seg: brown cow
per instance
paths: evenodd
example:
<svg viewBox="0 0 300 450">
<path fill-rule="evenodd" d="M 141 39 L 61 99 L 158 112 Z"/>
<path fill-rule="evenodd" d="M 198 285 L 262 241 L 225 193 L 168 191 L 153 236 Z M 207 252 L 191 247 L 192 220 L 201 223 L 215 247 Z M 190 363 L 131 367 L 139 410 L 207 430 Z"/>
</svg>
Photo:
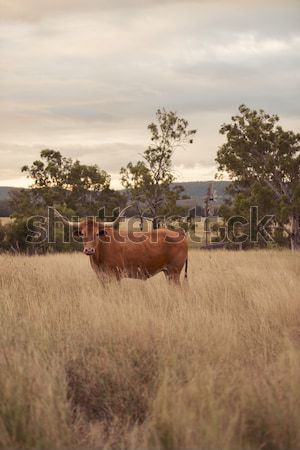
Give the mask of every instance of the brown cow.
<svg viewBox="0 0 300 450">
<path fill-rule="evenodd" d="M 122 211 L 114 222 L 98 222 L 93 219 L 84 219 L 79 222 L 70 222 L 64 218 L 61 214 L 54 210 L 56 216 L 66 225 L 73 228 L 75 236 L 81 236 L 84 246 L 83 252 L 90 257 L 91 266 L 100 278 L 102 273 L 111 275 L 115 277 L 119 280 L 123 277 L 142 279 L 146 279 L 160 272 L 164 272 L 168 280 L 172 281 L 176 283 L 180 283 L 180 274 L 185 263 L 185 278 L 187 278 L 187 256 L 188 248 L 186 235 L 183 230 L 171 230 L 167 228 L 162 228 L 147 232 L 141 231 L 127 232 L 119 231 L 118 226 L 123 214 L 129 206 Z"/>
</svg>

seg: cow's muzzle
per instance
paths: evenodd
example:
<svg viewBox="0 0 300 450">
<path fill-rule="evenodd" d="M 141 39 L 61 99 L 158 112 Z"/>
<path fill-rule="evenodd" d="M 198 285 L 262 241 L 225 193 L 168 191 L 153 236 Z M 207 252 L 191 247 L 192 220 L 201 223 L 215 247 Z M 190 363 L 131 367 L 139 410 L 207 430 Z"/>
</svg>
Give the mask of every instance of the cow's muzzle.
<svg viewBox="0 0 300 450">
<path fill-rule="evenodd" d="M 84 248 L 83 253 L 86 255 L 90 255 L 88 256 L 93 255 L 95 254 L 95 249 L 93 248 Z"/>
</svg>

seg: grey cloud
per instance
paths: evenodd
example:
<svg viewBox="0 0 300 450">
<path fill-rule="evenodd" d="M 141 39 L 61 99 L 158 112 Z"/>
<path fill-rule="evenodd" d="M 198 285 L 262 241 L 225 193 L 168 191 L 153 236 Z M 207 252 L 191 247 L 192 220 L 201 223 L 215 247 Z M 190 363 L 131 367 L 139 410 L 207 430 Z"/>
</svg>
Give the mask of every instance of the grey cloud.
<svg viewBox="0 0 300 450">
<path fill-rule="evenodd" d="M 109 172 L 119 173 L 121 166 L 126 166 L 129 161 L 135 161 L 138 157 L 138 155 L 142 153 L 144 149 L 143 145 L 131 143 L 114 142 L 110 143 L 97 145 L 89 145 L 85 146 L 81 145 L 69 146 L 62 146 L 60 149 L 62 153 L 78 159 L 83 163 L 90 164 L 97 163 L 100 167 Z"/>
<path fill-rule="evenodd" d="M 11 178 L 16 178 L 21 175 L 21 167 L 26 164 L 30 164 L 36 158 L 37 154 L 37 150 L 34 146 L 22 145 L 11 143 L 0 142 L 0 158 L 1 164 L 0 177 L 0 181 L 5 180 Z"/>
<path fill-rule="evenodd" d="M 25 163 L 46 144 L 89 163 L 95 162 L 114 173 L 129 160 L 137 160 L 139 151 L 148 143 L 147 123 L 153 120 L 156 109 L 163 106 L 185 116 L 199 132 L 195 146 L 175 156 L 175 165 L 191 170 L 197 164 L 206 169 L 213 168 L 215 153 L 220 141 L 218 130 L 221 123 L 228 120 L 242 102 L 277 113 L 294 126 L 300 113 L 298 101 L 300 62 L 299 6 L 296 1 L 243 2 L 243 9 L 237 0 L 227 1 L 148 1 L 54 0 L 41 2 L 36 0 L 13 0 L 1 4 L 0 35 L 1 69 L 0 118 L 2 139 L 7 145 L 0 145 L 0 154 L 5 156 L 5 165 L 1 164 L 2 178 L 6 178 L 9 170 L 16 174 L 16 154 Z"/>
<path fill-rule="evenodd" d="M 118 174 L 120 170 L 121 166 L 125 166 L 130 161 L 136 161 L 139 155 L 143 152 L 144 148 L 142 145 L 118 142 L 96 145 L 83 145 L 81 144 L 53 146 L 48 142 L 42 142 L 33 146 L 24 145 L 0 142 L 1 166 L 0 179 L 17 178 L 21 173 L 21 167 L 26 164 L 30 165 L 35 160 L 40 158 L 40 150 L 47 148 L 54 148 L 59 151 L 65 156 L 75 159 L 79 159 L 82 163 L 89 164 L 97 164 L 104 170 Z"/>
<path fill-rule="evenodd" d="M 10 0 L 12 1 L 1 0 L 0 4 L 1 10 L 1 18 L 7 20 L 16 20 L 25 21 L 38 20 L 47 17 L 76 11 L 81 12 L 90 11 L 88 12 L 99 11 L 126 10 L 129 8 L 134 8 L 143 9 L 157 5 L 173 4 L 181 1 L 179 0 L 143 0 L 143 2 L 136 0 L 51 0 L 43 0 L 42 4 L 39 0 L 26 0 L 25 4 L 23 0 Z M 187 4 L 197 2 L 197 0 L 185 0 Z M 199 0 L 203 2 L 209 0 Z"/>
<path fill-rule="evenodd" d="M 80 12 L 85 11 L 120 10 L 137 9 L 143 9 L 160 5 L 173 5 L 179 3 L 184 4 L 186 8 L 193 4 L 200 5 L 213 4 L 217 9 L 222 9 L 222 6 L 230 10 L 232 16 L 239 11 L 243 12 L 248 9 L 259 8 L 259 16 L 263 19 L 267 18 L 263 14 L 266 10 L 271 15 L 273 9 L 283 4 L 281 0 L 266 1 L 262 4 L 260 0 L 244 1 L 242 9 L 240 0 L 184 0 L 184 3 L 180 0 L 143 0 L 142 2 L 139 0 L 49 0 L 43 0 L 42 4 L 39 0 L 26 0 L 26 4 L 23 0 L 1 0 L 0 3 L 2 20 L 30 20 L 45 17 L 49 15 L 56 15 L 76 11 Z M 284 4 L 290 7 L 296 7 L 298 0 L 290 0 Z"/>
</svg>

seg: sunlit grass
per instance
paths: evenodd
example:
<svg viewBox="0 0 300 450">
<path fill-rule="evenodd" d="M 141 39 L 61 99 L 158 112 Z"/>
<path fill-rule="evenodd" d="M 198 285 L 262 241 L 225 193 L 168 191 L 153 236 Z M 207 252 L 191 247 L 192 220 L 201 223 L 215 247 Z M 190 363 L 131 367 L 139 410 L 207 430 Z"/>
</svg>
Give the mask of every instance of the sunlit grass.
<svg viewBox="0 0 300 450">
<path fill-rule="evenodd" d="M 0 223 L 1 225 L 5 225 L 10 223 L 14 220 L 12 218 L 8 217 L 0 217 Z"/>
<path fill-rule="evenodd" d="M 300 264 L 298 255 L 286 251 L 212 252 L 190 251 L 189 284 L 179 288 L 169 285 L 162 274 L 146 282 L 130 280 L 108 284 L 105 288 L 99 284 L 89 265 L 88 258 L 80 254 L 25 257 L 0 255 L 0 349 L 0 447 L 4 449 L 54 449 L 152 448 L 175 449 L 300 449 Z"/>
</svg>

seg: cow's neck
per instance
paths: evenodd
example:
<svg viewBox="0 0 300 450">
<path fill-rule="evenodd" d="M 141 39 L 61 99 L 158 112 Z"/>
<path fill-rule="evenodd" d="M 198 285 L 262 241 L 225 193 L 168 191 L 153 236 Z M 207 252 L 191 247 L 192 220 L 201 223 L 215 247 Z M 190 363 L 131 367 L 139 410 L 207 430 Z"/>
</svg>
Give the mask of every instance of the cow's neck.
<svg viewBox="0 0 300 450">
<path fill-rule="evenodd" d="M 118 254 L 116 247 L 118 246 L 118 242 L 111 238 L 111 242 L 103 242 L 100 240 L 98 241 L 95 254 L 91 256 L 92 261 L 94 264 L 101 265 L 107 265 L 105 264 L 110 262 L 112 255 L 115 259 Z"/>
</svg>

